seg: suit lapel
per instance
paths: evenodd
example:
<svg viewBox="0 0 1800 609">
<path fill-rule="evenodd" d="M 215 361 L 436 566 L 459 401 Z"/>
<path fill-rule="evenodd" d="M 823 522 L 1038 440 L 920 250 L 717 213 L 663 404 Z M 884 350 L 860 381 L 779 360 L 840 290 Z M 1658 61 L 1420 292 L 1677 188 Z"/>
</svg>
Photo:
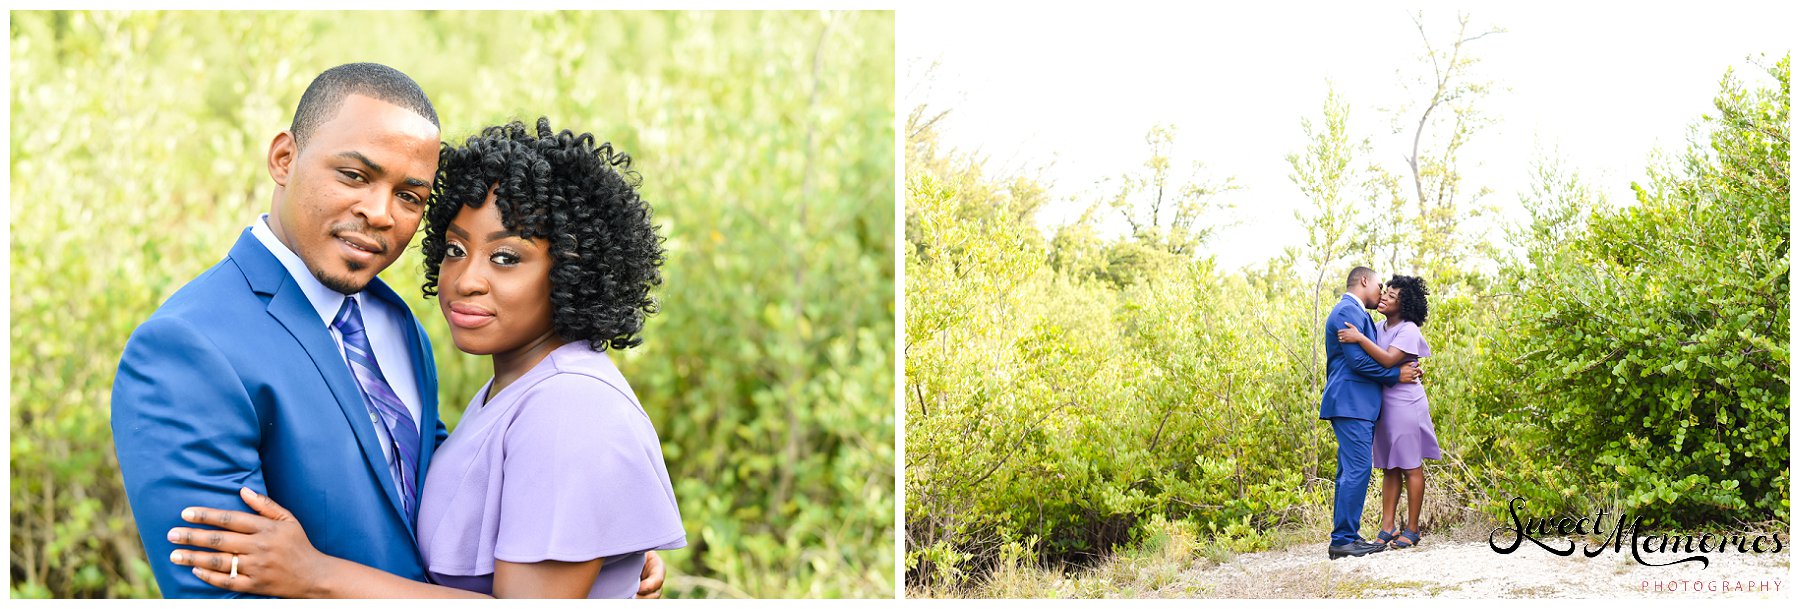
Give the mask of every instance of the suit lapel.
<svg viewBox="0 0 1800 609">
<path fill-rule="evenodd" d="M 345 361 L 306 295 L 277 259 L 247 230 L 232 250 L 232 258 L 237 262 L 256 292 L 269 297 L 267 312 L 290 333 L 306 352 L 313 365 L 326 383 L 361 448 L 366 464 L 379 482 L 395 513 L 404 522 L 408 522 L 401 510 L 399 495 L 360 391 Z"/>
<path fill-rule="evenodd" d="M 429 341 L 415 317 L 407 314 L 406 339 L 411 347 L 409 351 L 420 403 L 420 419 L 417 424 L 420 435 L 420 453 L 417 460 L 418 466 L 416 488 L 422 489 L 430 459 L 436 448 L 435 434 L 439 418 L 437 404 L 437 383 L 434 360 Z M 388 305 L 410 312 L 404 303 L 394 291 L 377 277 L 366 289 L 365 293 L 386 301 Z"/>
<path fill-rule="evenodd" d="M 434 357 L 429 341 L 417 320 L 413 319 L 409 327 L 409 336 L 411 340 L 413 368 L 418 379 L 419 394 L 421 402 L 421 419 L 419 423 L 421 451 L 418 472 L 418 488 L 422 489 L 428 466 L 438 444 L 436 434 L 439 422 L 437 381 Z"/>
</svg>

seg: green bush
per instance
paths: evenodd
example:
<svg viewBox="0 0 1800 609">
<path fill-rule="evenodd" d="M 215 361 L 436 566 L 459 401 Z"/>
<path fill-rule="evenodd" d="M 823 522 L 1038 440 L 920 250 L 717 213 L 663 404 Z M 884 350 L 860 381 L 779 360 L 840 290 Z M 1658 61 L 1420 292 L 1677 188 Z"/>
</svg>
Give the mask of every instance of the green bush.
<svg viewBox="0 0 1800 609">
<path fill-rule="evenodd" d="M 1514 334 L 1508 356 L 1526 363 L 1517 366 L 1528 416 L 1549 432 L 1547 446 L 1625 508 L 1667 522 L 1767 521 L 1787 515 L 1791 482 L 1788 457 L 1789 359 L 1789 58 L 1768 68 L 1774 87 L 1749 89 L 1729 72 L 1715 101 L 1718 114 L 1702 121 L 1702 137 L 1681 159 L 1680 167 L 1652 167 L 1650 183 L 1637 188 L 1637 206 L 1592 214 L 1585 230 L 1558 248 L 1541 247 L 1530 254 L 1539 264 L 1517 276 L 1522 297 L 1507 333 Z"/>
<path fill-rule="evenodd" d="M 1329 429 L 1316 418 L 1318 396 L 1306 394 L 1305 365 L 1287 356 L 1318 338 L 1297 298 L 1264 301 L 1265 288 L 1301 294 L 1294 280 L 1271 288 L 1151 249 L 1141 249 L 1133 267 L 1157 270 L 1125 282 L 1083 253 L 1109 249 L 1077 231 L 1063 231 L 1049 242 L 1015 212 L 1019 182 L 992 183 L 980 177 L 978 166 L 961 160 L 909 159 L 908 202 L 907 466 L 908 582 L 926 585 L 963 585 L 1025 551 L 1039 564 L 1087 564 L 1146 534 L 1141 526 L 1167 518 L 1258 548 L 1256 531 L 1297 521 L 1302 504 L 1317 501 L 1332 458 Z"/>
<path fill-rule="evenodd" d="M 182 284 L 220 259 L 243 228 L 267 208 L 271 189 L 261 159 L 313 75 L 340 62 L 378 61 L 408 72 L 433 96 L 448 141 L 458 143 L 487 124 L 546 115 L 559 127 L 592 132 L 633 156 L 669 248 L 659 314 L 646 325 L 644 346 L 614 356 L 655 419 L 688 531 L 689 548 L 667 553 L 672 596 L 891 596 L 893 589 L 893 27 L 893 13 L 470 13 L 446 12 L 270 13 L 132 13 L 14 12 L 12 22 L 12 384 L 11 419 L 13 597 L 144 597 L 156 594 L 120 484 L 107 424 L 111 379 L 128 333 Z M 382 276 L 413 306 L 436 346 L 445 419 L 450 424 L 490 373 L 487 361 L 456 352 L 434 301 L 419 297 L 420 260 L 414 248 Z"/>
</svg>

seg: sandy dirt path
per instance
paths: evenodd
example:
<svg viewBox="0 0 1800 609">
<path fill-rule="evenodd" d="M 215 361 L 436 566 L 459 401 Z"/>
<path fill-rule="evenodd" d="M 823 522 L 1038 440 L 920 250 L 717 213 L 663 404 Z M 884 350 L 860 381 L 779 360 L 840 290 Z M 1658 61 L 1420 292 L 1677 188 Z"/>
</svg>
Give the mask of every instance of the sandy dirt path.
<svg viewBox="0 0 1800 609">
<path fill-rule="evenodd" d="M 1192 569 L 1180 576 L 1178 585 L 1163 587 L 1164 592 L 1182 591 L 1212 597 L 1293 598 L 1297 597 L 1370 598 L 1417 597 L 1498 598 L 1579 598 L 1608 597 L 1681 598 L 1792 598 L 1788 549 L 1779 554 L 1710 554 L 1710 565 L 1704 569 L 1693 563 L 1649 568 L 1632 560 L 1628 549 L 1620 553 L 1606 552 L 1590 559 L 1579 553 L 1562 558 L 1529 544 L 1506 556 L 1493 551 L 1485 541 L 1426 539 L 1420 547 L 1402 550 L 1391 550 L 1369 556 L 1328 560 L 1324 546 L 1298 546 L 1282 550 L 1240 555 L 1224 563 Z"/>
</svg>

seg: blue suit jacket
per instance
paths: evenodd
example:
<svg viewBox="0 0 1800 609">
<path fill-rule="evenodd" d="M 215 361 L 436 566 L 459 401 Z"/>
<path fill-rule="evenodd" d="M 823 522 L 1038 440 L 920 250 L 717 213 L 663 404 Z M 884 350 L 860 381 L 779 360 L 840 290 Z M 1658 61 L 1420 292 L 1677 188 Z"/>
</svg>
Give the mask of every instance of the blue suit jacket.
<svg viewBox="0 0 1800 609">
<path fill-rule="evenodd" d="M 1381 406 L 1381 389 L 1383 385 L 1393 385 L 1399 381 L 1399 368 L 1383 367 L 1371 357 L 1357 343 L 1341 343 L 1335 334 L 1347 321 L 1372 340 L 1375 335 L 1374 323 L 1361 302 L 1346 294 L 1332 309 L 1325 322 L 1325 345 L 1327 376 L 1321 402 L 1319 418 L 1326 419 L 1339 417 L 1374 421 L 1379 417 Z"/>
<path fill-rule="evenodd" d="M 188 505 L 250 511 L 236 492 L 241 485 L 266 494 L 294 513 L 319 551 L 420 581 L 425 575 L 412 530 L 400 512 L 398 495 L 357 384 L 329 332 L 299 286 L 275 257 L 246 229 L 225 259 L 183 287 L 132 333 L 123 354 L 112 390 L 112 432 L 125 487 L 152 570 L 165 597 L 236 596 L 201 582 L 186 568 L 168 562 L 174 545 L 165 538 L 168 529 L 183 525 L 179 512 Z M 432 452 L 447 433 L 437 413 L 435 367 L 428 340 L 411 313 L 407 337 L 421 402 L 421 428 L 435 427 L 437 441 L 422 441 L 418 476 L 422 483 Z M 377 278 L 364 293 L 406 311 L 398 296 Z"/>
</svg>

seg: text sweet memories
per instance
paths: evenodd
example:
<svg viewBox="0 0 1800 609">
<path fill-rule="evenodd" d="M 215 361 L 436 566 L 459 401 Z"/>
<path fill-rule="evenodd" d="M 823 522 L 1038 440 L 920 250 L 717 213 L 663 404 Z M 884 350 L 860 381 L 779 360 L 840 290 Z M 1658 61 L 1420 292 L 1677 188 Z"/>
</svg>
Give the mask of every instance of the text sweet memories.
<svg viewBox="0 0 1800 609">
<path fill-rule="evenodd" d="M 1558 556 L 1571 556 L 1579 549 L 1586 558 L 1593 558 L 1607 551 L 1620 552 L 1628 545 L 1634 560 L 1646 566 L 1667 566 L 1697 561 L 1704 570 L 1709 564 L 1708 554 L 1722 554 L 1734 550 L 1739 553 L 1779 553 L 1784 545 L 1781 533 L 1761 534 L 1751 537 L 1745 534 L 1664 534 L 1645 531 L 1645 517 L 1622 513 L 1610 519 L 1604 507 L 1591 516 L 1522 517 L 1520 512 L 1525 503 L 1524 498 L 1516 497 L 1508 503 L 1512 526 L 1501 526 L 1489 534 L 1490 547 L 1499 554 L 1509 554 L 1517 550 L 1528 540 L 1547 551 Z M 1572 536 L 1600 538 L 1599 544 L 1580 544 Z M 1510 545 L 1502 545 L 1501 541 L 1510 537 Z"/>
</svg>

